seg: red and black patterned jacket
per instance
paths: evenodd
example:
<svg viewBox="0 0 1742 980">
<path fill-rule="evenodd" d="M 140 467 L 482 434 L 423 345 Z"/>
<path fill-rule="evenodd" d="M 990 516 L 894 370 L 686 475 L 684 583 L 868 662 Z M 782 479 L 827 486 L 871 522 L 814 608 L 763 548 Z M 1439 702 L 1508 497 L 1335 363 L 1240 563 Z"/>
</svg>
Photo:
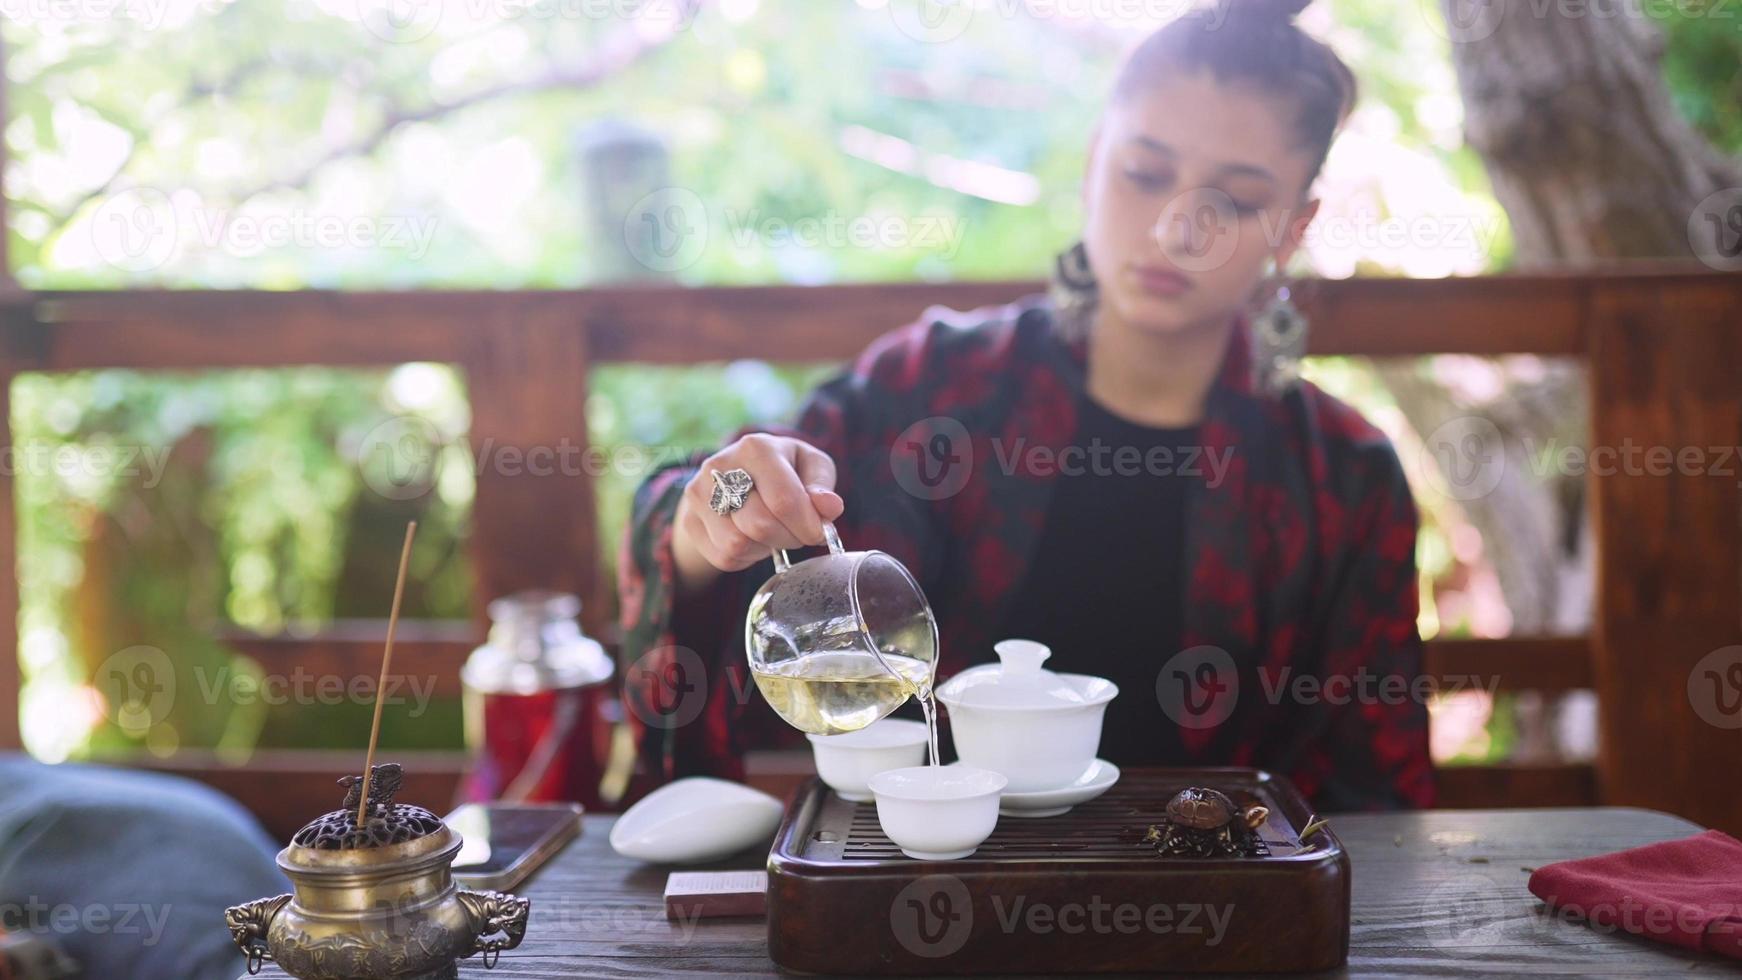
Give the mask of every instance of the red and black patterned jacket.
<svg viewBox="0 0 1742 980">
<path fill-rule="evenodd" d="M 1306 382 L 1280 398 L 1258 393 L 1242 323 L 1210 394 L 1200 432 L 1206 453 L 1229 453 L 1226 474 L 1213 485 L 1196 484 L 1188 497 L 1184 647 L 1210 650 L 1208 685 L 1184 700 L 1202 713 L 1182 719 L 1183 765 L 1255 765 L 1286 775 L 1323 811 L 1432 805 L 1434 796 L 1425 704 L 1413 695 L 1422 669 L 1415 559 L 1417 516 L 1400 464 L 1388 440 L 1352 409 Z M 1005 603 L 1016 594 L 1046 514 L 1052 471 L 997 465 L 1010 446 L 1063 448 L 1075 433 L 1077 396 L 1085 385 L 1085 344 L 1063 340 L 1044 298 L 962 314 L 940 310 L 885 336 L 813 393 L 792 430 L 836 459 L 846 510 L 837 526 L 848 548 L 885 550 L 913 570 L 938 615 L 941 676 L 988 659 Z M 651 475 L 638 492 L 620 563 L 625 697 L 641 754 L 636 793 L 668 779 L 701 773 L 740 779 L 745 750 L 791 744 L 796 735 L 762 701 L 748 673 L 742 641 L 749 596 L 771 573 L 771 562 L 722 577 L 710 591 L 674 604 L 671 534 L 677 499 L 702 456 Z M 944 486 L 915 476 L 935 473 L 940 434 L 958 468 Z"/>
</svg>

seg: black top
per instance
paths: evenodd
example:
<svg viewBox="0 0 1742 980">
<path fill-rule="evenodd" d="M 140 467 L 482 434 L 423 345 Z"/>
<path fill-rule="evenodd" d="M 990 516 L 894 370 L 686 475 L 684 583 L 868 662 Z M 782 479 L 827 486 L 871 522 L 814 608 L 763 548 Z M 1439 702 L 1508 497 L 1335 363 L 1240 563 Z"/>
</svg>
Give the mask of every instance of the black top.
<svg viewBox="0 0 1742 980">
<path fill-rule="evenodd" d="M 1178 764 L 1178 728 L 1163 712 L 1155 688 L 1162 665 L 1180 649 L 1185 589 L 1185 529 L 1187 490 L 1203 471 L 1197 428 L 1154 428 L 1118 417 L 1085 395 L 1079 399 L 1079 423 L 1070 449 L 1061 450 L 1045 524 L 1025 577 L 999 628 L 998 637 L 1033 639 L 1052 648 L 1045 668 L 1058 672 L 1090 674 L 1112 680 L 1121 692 L 1106 708 L 1100 756 L 1120 766 Z"/>
</svg>

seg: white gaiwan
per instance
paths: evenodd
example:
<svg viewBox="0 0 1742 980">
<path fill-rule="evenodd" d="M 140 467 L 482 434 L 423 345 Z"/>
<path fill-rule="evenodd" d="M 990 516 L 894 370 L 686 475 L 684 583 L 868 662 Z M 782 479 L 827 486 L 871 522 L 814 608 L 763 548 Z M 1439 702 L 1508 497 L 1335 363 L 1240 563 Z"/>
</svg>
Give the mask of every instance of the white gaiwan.
<svg viewBox="0 0 1742 980">
<path fill-rule="evenodd" d="M 707 777 L 682 778 L 655 790 L 626 810 L 613 825 L 609 839 L 614 850 L 623 856 L 656 863 L 703 863 L 722 859 L 756 844 L 769 845 L 784 811 L 781 802 L 770 795 L 736 783 Z"/>
<path fill-rule="evenodd" d="M 955 675 L 937 689 L 936 697 L 949 711 L 953 742 L 959 759 L 966 765 L 998 772 L 1007 778 L 1007 793 L 1020 793 L 1051 790 L 1071 785 L 1095 763 L 1106 705 L 1119 693 L 1116 685 L 1101 677 L 1050 672 L 1042 667 L 1051 650 L 1035 641 L 1012 639 L 994 645 L 1001 662 L 972 668 Z"/>
</svg>

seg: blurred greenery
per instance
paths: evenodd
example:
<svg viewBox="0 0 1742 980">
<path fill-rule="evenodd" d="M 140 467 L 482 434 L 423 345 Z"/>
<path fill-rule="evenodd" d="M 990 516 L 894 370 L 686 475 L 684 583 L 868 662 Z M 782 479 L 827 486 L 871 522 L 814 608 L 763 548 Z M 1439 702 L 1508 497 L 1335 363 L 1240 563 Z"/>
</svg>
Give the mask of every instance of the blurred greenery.
<svg viewBox="0 0 1742 980">
<path fill-rule="evenodd" d="M 80 5 L 0 22 L 8 50 L 8 242 L 16 276 L 33 288 L 573 287 L 625 276 L 700 284 L 1040 277 L 1079 223 L 1078 182 L 1088 136 L 1119 52 L 1157 22 L 1110 23 L 984 11 L 953 40 L 916 41 L 907 0 L 718 0 L 670 32 L 657 16 L 680 4 L 443 4 L 438 22 L 391 25 L 376 0 L 186 1 L 86 14 Z M 335 617 L 382 615 L 402 521 L 421 521 L 408 616 L 466 617 L 471 583 L 464 550 L 471 491 L 464 382 L 443 365 L 410 365 L 387 373 L 306 369 L 171 376 L 114 371 L 21 378 L 12 392 L 17 445 L 84 453 L 110 445 L 163 459 L 161 471 L 23 466 L 17 478 L 27 745 L 48 759 L 109 749 L 354 744 L 360 705 L 303 712 L 182 697 L 163 722 L 142 727 L 103 692 L 106 661 L 140 644 L 168 651 L 181 672 L 261 671 L 212 637 L 225 623 L 262 631 L 312 628 Z M 1395 251 L 1313 245 L 1307 266 L 1321 274 L 1438 275 L 1505 268 L 1511 241 L 1478 158 L 1463 142 L 1455 78 L 1430 3 L 1320 0 L 1304 20 L 1341 50 L 1362 79 L 1363 101 L 1322 181 L 1327 214 L 1403 222 L 1421 215 L 1467 219 L 1494 234 L 1466 247 Z M 680 368 L 608 367 L 591 377 L 590 439 L 621 460 L 600 479 L 602 541 L 616 542 L 645 459 L 711 446 L 741 423 L 786 419 L 825 367 L 741 363 Z M 1667 21 L 1666 73 L 1680 106 L 1720 147 L 1742 149 L 1742 32 L 1683 4 Z M 1435 595 L 1462 572 L 1446 531 L 1458 514 L 1429 507 L 1423 527 L 1424 630 L 1468 631 L 1468 622 L 1438 622 Z M 385 494 L 370 452 L 402 436 L 442 463 L 430 494 Z M 1322 361 L 1313 376 L 1396 430 L 1401 421 L 1376 377 L 1361 361 Z M 456 707 L 441 703 L 425 719 L 389 721 L 390 743 L 456 745 Z M 643 219 L 680 233 L 676 254 L 644 252 Z M 893 223 L 894 238 L 872 244 L 839 239 L 855 223 Z M 634 169 L 612 155 L 648 150 Z"/>
<path fill-rule="evenodd" d="M 390 373 L 307 368 L 182 375 L 121 371 L 23 376 L 13 387 L 12 423 L 21 465 L 15 470 L 20 520 L 22 656 L 27 676 L 24 727 L 34 752 L 50 758 L 143 746 L 163 755 L 188 746 L 245 754 L 251 747 L 349 747 L 369 728 L 370 705 L 348 702 L 271 704 L 266 697 L 212 697 L 209 693 L 266 679 L 265 669 L 221 642 L 229 626 L 266 633 L 307 631 L 338 618 L 381 618 L 388 604 L 399 532 L 407 518 L 420 521 L 403 613 L 407 618 L 468 618 L 471 582 L 464 546 L 474 470 L 464 448 L 468 410 L 459 377 L 446 367 L 411 364 Z M 601 521 L 616 534 L 626 520 L 630 496 L 650 467 L 717 443 L 741 423 L 785 421 L 828 365 L 776 368 L 750 360 L 729 365 L 676 368 L 613 366 L 594 372 L 589 439 L 612 463 L 599 478 Z M 383 745 L 401 748 L 457 748 L 461 726 L 457 700 L 438 699 L 384 717 Z M 141 645 L 170 654 L 174 704 L 148 725 L 128 723 L 131 667 Z M 432 460 L 427 487 L 412 478 L 400 492 L 378 451 L 386 446 L 401 460 Z M 615 553 L 602 554 L 609 575 Z M 422 439 L 413 449 L 395 440 Z"/>
<path fill-rule="evenodd" d="M 835 368 L 831 365 L 773 366 L 757 361 L 741 361 L 730 364 L 675 367 L 640 365 L 612 365 L 593 370 L 588 408 L 589 441 L 613 461 L 596 482 L 600 524 L 611 547 L 600 556 L 608 575 L 615 575 L 616 547 L 628 519 L 634 490 L 648 474 L 649 466 L 678 461 L 699 449 L 718 446 L 740 425 L 791 422 L 805 394 Z"/>
<path fill-rule="evenodd" d="M 268 704 L 203 695 L 239 673 L 260 674 L 260 666 L 236 657 L 213 636 L 228 624 L 267 633 L 311 627 L 339 616 L 380 616 L 385 604 L 356 607 L 348 587 L 362 554 L 355 539 L 375 527 L 397 527 L 414 515 L 429 531 L 419 540 L 405 608 L 408 616 L 462 617 L 468 614 L 469 572 L 455 543 L 463 534 L 471 488 L 446 484 L 421 500 L 392 501 L 370 492 L 361 477 L 361 451 L 371 430 L 408 414 L 451 425 L 451 412 L 423 412 L 394 401 L 387 373 L 306 368 L 185 375 L 114 371 L 20 377 L 12 387 L 21 580 L 20 649 L 27 677 L 24 728 L 33 748 L 49 758 L 138 744 L 149 732 L 123 722 L 124 693 L 102 690 L 119 658 L 139 645 L 167 651 L 175 665 L 174 705 L 149 731 L 153 748 L 250 746 L 266 724 Z M 72 694 L 89 679 L 106 697 L 79 699 Z M 81 708 L 84 717 L 68 717 L 67 706 Z M 447 396 L 464 402 L 456 385 Z"/>
<path fill-rule="evenodd" d="M 1742 153 L 1742 16 L 1728 0 L 1691 0 L 1671 5 L 1647 5 L 1665 31 L 1664 73 L 1678 108 L 1718 149 L 1731 154 Z"/>
</svg>

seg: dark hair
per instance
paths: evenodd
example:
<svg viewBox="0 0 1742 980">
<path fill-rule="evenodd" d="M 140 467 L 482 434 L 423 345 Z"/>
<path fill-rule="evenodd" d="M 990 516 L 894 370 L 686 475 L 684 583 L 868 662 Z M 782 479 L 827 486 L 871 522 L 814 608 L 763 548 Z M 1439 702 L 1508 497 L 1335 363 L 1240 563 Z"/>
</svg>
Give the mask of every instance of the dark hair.
<svg viewBox="0 0 1742 980">
<path fill-rule="evenodd" d="M 1151 34 L 1132 51 L 1120 69 L 1113 88 L 1112 101 L 1122 101 L 1170 72 L 1208 69 L 1218 81 L 1249 84 L 1263 92 L 1293 102 L 1299 146 L 1311 154 L 1308 185 L 1319 175 L 1336 132 L 1353 107 L 1357 83 L 1351 70 L 1329 46 L 1299 29 L 1293 19 L 1311 0 L 1216 0 L 1189 12 Z"/>
</svg>

